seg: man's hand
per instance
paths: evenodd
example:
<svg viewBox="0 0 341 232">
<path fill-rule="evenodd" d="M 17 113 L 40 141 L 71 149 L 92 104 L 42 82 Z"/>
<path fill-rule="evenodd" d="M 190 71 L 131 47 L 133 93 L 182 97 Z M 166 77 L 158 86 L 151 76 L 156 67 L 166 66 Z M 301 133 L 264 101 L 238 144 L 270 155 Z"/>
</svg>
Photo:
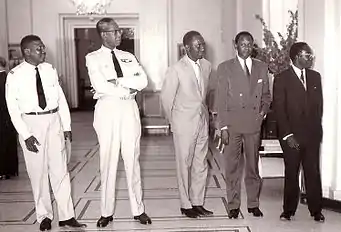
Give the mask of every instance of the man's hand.
<svg viewBox="0 0 341 232">
<path fill-rule="evenodd" d="M 256 120 L 258 120 L 263 121 L 265 117 L 265 113 L 262 111 L 258 114 L 258 116 Z"/>
<path fill-rule="evenodd" d="M 289 147 L 294 149 L 299 150 L 300 148 L 299 149 L 299 144 L 296 140 L 292 134 L 291 136 L 289 136 L 286 140 L 288 144 Z"/>
<path fill-rule="evenodd" d="M 25 144 L 27 149 L 28 150 L 32 152 L 37 153 L 38 151 L 38 149 L 36 145 L 40 146 L 40 144 L 37 139 L 33 136 L 30 136 L 29 138 L 25 140 Z"/>
<path fill-rule="evenodd" d="M 133 94 L 137 92 L 137 91 L 138 90 L 134 89 L 129 88 L 130 94 Z"/>
<path fill-rule="evenodd" d="M 221 136 L 222 142 L 224 145 L 228 145 L 229 143 L 229 134 L 228 129 L 224 129 L 222 130 L 221 131 Z"/>
<path fill-rule="evenodd" d="M 72 141 L 72 132 L 70 131 L 66 131 L 65 130 L 64 135 L 65 140 L 69 139 L 71 143 Z"/>
<path fill-rule="evenodd" d="M 111 79 L 107 81 L 111 83 L 113 83 L 116 87 L 118 84 L 118 80 L 116 79 Z"/>
</svg>

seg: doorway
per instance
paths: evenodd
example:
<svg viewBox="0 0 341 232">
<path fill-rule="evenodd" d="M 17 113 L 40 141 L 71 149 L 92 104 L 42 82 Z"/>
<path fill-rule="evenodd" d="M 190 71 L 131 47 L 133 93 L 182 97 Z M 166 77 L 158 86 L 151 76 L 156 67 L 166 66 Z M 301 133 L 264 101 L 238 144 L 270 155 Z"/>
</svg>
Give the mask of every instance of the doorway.
<svg viewBox="0 0 341 232">
<path fill-rule="evenodd" d="M 85 62 L 85 56 L 89 53 L 95 51 L 101 47 L 101 40 L 95 28 L 75 28 L 74 33 L 76 53 L 76 66 L 77 78 L 78 100 L 78 110 L 88 110 L 92 111 L 96 102 L 91 91 L 92 88 L 88 74 Z M 127 51 L 135 55 L 135 32 L 134 28 L 125 27 L 127 28 L 122 28 L 121 44 L 117 48 L 121 50 Z"/>
</svg>

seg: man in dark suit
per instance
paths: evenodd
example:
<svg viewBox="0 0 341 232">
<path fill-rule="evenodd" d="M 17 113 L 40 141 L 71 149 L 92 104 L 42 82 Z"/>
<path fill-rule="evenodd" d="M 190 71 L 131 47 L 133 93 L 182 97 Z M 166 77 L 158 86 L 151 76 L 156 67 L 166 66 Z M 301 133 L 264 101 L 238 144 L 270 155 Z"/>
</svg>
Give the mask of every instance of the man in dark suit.
<svg viewBox="0 0 341 232">
<path fill-rule="evenodd" d="M 322 208 L 322 191 L 320 173 L 319 151 L 322 138 L 322 123 L 323 101 L 321 83 L 321 77 L 319 73 L 310 69 L 314 58 L 311 48 L 305 42 L 299 42 L 292 45 L 290 49 L 290 58 L 293 64 L 286 70 L 275 77 L 273 105 L 277 119 L 280 143 L 284 153 L 285 173 L 283 212 L 280 216 L 281 219 L 290 220 L 294 215 L 297 208 L 299 197 L 299 172 L 301 163 L 303 167 L 308 206 L 309 210 L 315 221 L 324 222 L 324 217 L 321 212 Z"/>
<path fill-rule="evenodd" d="M 264 118 L 269 109 L 271 100 L 269 88 L 269 84 L 267 72 L 268 68 L 266 64 L 258 60 L 251 58 L 254 40 L 252 36 L 249 32 L 243 31 L 237 34 L 234 42 L 237 53 L 236 57 L 220 64 L 217 71 L 218 81 L 217 98 L 218 120 L 221 131 L 221 137 L 225 147 L 224 155 L 226 158 L 226 182 L 228 206 L 229 211 L 228 218 L 237 218 L 240 211 L 240 206 L 241 178 L 243 174 L 244 163 L 242 157 L 245 154 L 245 181 L 247 196 L 247 202 L 248 212 L 257 217 L 264 216 L 259 207 L 259 197 L 261 189 L 262 181 L 259 175 L 258 165 L 259 157 L 258 149 L 259 145 L 261 125 Z M 244 154 L 241 151 L 242 144 L 244 144 Z"/>
</svg>

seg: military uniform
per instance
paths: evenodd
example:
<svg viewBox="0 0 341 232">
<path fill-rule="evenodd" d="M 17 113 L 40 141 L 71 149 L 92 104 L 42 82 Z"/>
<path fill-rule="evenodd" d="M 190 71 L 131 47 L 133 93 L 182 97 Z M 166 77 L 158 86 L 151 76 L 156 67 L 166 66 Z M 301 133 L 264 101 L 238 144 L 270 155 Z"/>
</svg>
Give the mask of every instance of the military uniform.
<svg viewBox="0 0 341 232">
<path fill-rule="evenodd" d="M 71 131 L 71 121 L 69 109 L 63 92 L 59 84 L 57 72 L 53 66 L 47 63 L 42 63 L 37 66 L 34 66 L 24 61 L 24 62 L 12 69 L 7 77 L 6 86 L 6 100 L 11 120 L 19 135 L 19 139 L 24 155 L 27 171 L 30 179 L 34 197 L 37 217 L 39 223 L 45 218 L 53 219 L 53 214 L 50 195 L 49 180 L 57 203 L 59 220 L 62 221 L 71 219 L 74 215 L 73 203 L 71 197 L 71 190 L 69 174 L 67 170 L 65 146 L 64 131 Z M 36 68 L 38 68 L 41 78 L 42 84 L 46 98 L 46 105 L 45 109 L 40 108 L 38 102 L 36 82 Z M 37 146 L 39 151 L 35 153 L 26 149 L 25 140 L 34 135 L 40 144 Z"/>
<path fill-rule="evenodd" d="M 114 65 L 112 57 L 111 49 L 102 46 L 99 50 L 89 53 L 86 57 L 86 63 L 88 70 L 91 83 L 95 91 L 94 99 L 98 99 L 95 107 L 94 120 L 93 126 L 97 134 L 100 146 L 101 195 L 101 215 L 105 217 L 112 216 L 114 212 L 116 175 L 117 171 L 117 166 L 120 152 L 124 161 L 132 214 L 139 215 L 144 212 L 144 206 L 142 200 L 142 192 L 139 161 L 140 149 L 141 126 L 139 112 L 135 99 L 136 92 L 131 91 L 134 90 L 140 91 L 147 86 L 147 77 L 144 71 L 134 56 L 130 53 L 116 49 L 113 50 L 116 56 L 123 73 L 123 77 L 118 78 Z"/>
</svg>

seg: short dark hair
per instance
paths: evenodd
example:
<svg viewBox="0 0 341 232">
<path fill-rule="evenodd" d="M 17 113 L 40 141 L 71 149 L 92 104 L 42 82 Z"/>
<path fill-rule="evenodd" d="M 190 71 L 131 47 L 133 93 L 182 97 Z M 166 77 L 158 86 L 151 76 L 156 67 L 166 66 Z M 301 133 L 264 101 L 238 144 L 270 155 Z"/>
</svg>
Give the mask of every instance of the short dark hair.
<svg viewBox="0 0 341 232">
<path fill-rule="evenodd" d="M 251 33 L 247 31 L 243 31 L 239 32 L 235 37 L 235 40 L 234 41 L 236 45 L 241 37 L 245 37 L 247 36 L 251 37 L 253 43 L 254 39 Z"/>
<path fill-rule="evenodd" d="M 201 34 L 199 32 L 195 31 L 190 31 L 186 33 L 183 38 L 183 45 L 186 46 L 184 45 L 189 45 L 192 40 L 194 36 L 201 36 Z"/>
<path fill-rule="evenodd" d="M 289 54 L 290 58 L 292 61 L 293 63 L 294 61 L 296 56 L 303 50 L 308 47 L 309 47 L 307 43 L 303 42 L 297 42 L 293 44 L 290 48 Z"/>
<path fill-rule="evenodd" d="M 5 58 L 1 57 L 0 58 L 0 66 L 2 67 L 6 67 L 6 65 L 7 63 Z"/>
<path fill-rule="evenodd" d="M 110 23 L 115 22 L 113 18 L 106 17 L 101 19 L 97 22 L 96 27 L 96 29 L 99 35 L 101 34 L 101 32 L 105 31 L 104 29 L 105 25 L 109 24 Z"/>
<path fill-rule="evenodd" d="M 36 35 L 26 35 L 28 36 L 23 37 L 20 43 L 20 46 L 22 54 L 24 55 L 24 51 L 28 46 L 31 42 L 36 41 L 41 41 L 40 37 Z"/>
</svg>

